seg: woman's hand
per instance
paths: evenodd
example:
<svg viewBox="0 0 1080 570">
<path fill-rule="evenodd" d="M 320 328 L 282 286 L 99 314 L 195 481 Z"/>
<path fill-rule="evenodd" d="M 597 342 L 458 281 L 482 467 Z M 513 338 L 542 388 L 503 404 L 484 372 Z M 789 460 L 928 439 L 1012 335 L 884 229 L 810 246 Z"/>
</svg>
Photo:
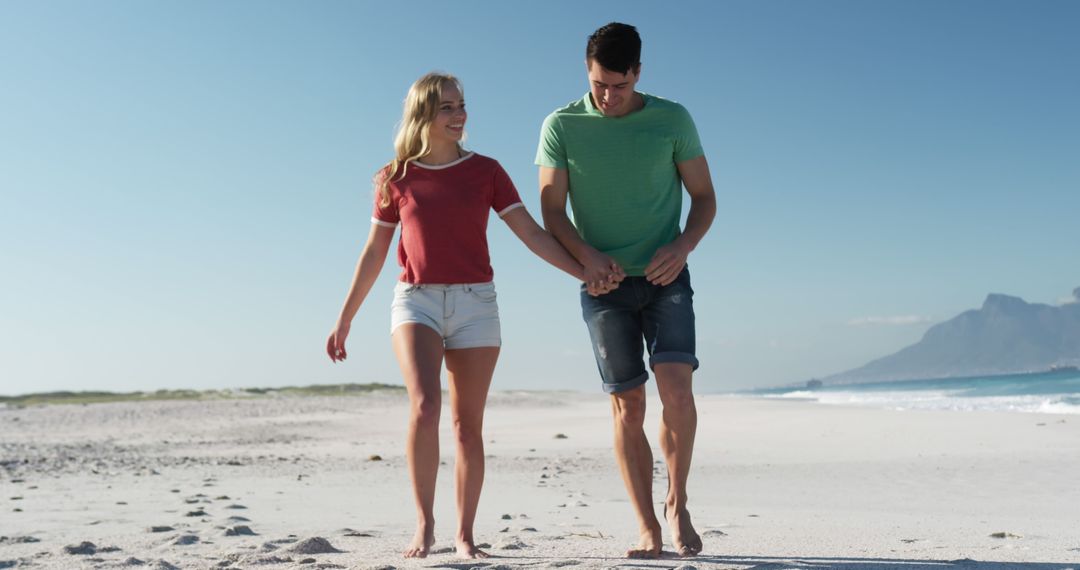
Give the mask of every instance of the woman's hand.
<svg viewBox="0 0 1080 570">
<path fill-rule="evenodd" d="M 345 360 L 347 356 L 345 348 L 345 342 L 350 329 L 350 323 L 338 323 L 329 336 L 327 343 L 327 352 L 332 361 L 336 362 Z"/>
</svg>

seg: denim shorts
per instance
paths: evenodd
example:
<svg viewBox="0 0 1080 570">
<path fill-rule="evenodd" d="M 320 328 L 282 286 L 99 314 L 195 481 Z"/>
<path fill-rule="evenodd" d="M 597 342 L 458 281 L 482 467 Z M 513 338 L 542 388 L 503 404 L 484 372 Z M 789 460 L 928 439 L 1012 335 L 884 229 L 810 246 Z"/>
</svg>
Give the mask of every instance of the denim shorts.
<svg viewBox="0 0 1080 570">
<path fill-rule="evenodd" d="M 445 349 L 461 349 L 483 347 L 499 347 L 501 343 L 501 331 L 494 283 L 462 284 L 414 284 L 398 282 L 395 288 L 391 311 L 391 334 L 400 326 L 408 323 L 425 325 L 435 330 L 443 338 Z"/>
<path fill-rule="evenodd" d="M 589 296 L 583 284 L 580 293 L 584 320 L 588 327 L 596 360 L 605 392 L 616 393 L 635 388 L 646 382 L 648 374 L 643 363 L 644 349 L 648 349 L 650 370 L 660 363 L 684 363 L 698 369 L 698 360 L 695 355 L 695 318 L 692 302 L 693 293 L 688 269 L 684 269 L 675 281 L 665 286 L 652 285 L 644 276 L 626 277 L 615 290 L 597 297 Z"/>
</svg>

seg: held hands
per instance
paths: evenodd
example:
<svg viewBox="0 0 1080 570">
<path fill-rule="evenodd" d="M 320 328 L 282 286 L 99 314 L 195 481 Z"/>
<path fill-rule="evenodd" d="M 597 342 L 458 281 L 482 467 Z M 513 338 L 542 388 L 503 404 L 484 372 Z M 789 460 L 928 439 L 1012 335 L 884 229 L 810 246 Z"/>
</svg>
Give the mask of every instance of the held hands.
<svg viewBox="0 0 1080 570">
<path fill-rule="evenodd" d="M 673 282 L 682 271 L 686 264 L 686 260 L 690 251 L 678 239 L 659 248 L 645 269 L 645 275 L 648 281 L 654 285 L 665 286 Z"/>
<path fill-rule="evenodd" d="M 332 331 L 327 341 L 327 353 L 333 362 L 344 361 L 347 356 L 345 348 L 345 342 L 350 329 L 350 324 L 339 322 Z"/>
<path fill-rule="evenodd" d="M 617 288 L 619 284 L 625 277 L 625 273 L 619 264 L 611 257 L 595 251 L 584 264 L 584 276 L 588 295 L 595 296 L 605 294 Z"/>
</svg>

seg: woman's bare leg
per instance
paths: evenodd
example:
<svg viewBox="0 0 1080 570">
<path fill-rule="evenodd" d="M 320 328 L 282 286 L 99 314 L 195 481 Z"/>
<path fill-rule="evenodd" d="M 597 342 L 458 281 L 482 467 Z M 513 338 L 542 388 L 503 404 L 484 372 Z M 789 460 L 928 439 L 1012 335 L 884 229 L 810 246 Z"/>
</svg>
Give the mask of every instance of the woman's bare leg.
<svg viewBox="0 0 1080 570">
<path fill-rule="evenodd" d="M 409 470 L 417 512 L 417 529 L 413 540 L 403 553 L 406 558 L 422 558 L 427 556 L 434 541 L 434 519 L 433 508 L 436 478 L 439 465 L 439 453 L 438 430 L 441 407 L 441 394 L 440 373 L 444 351 L 442 337 L 430 327 L 417 324 L 406 324 L 398 327 L 393 333 L 392 342 L 409 396 L 411 406 L 406 447 Z"/>
<path fill-rule="evenodd" d="M 458 528 L 456 543 L 458 556 L 468 558 L 487 558 L 489 554 L 477 548 L 473 533 L 473 527 L 484 478 L 484 452 L 482 430 L 485 404 L 499 352 L 498 346 L 467 349 L 447 350 L 445 354 L 456 444 L 456 457 L 455 474 L 458 515 Z"/>
</svg>

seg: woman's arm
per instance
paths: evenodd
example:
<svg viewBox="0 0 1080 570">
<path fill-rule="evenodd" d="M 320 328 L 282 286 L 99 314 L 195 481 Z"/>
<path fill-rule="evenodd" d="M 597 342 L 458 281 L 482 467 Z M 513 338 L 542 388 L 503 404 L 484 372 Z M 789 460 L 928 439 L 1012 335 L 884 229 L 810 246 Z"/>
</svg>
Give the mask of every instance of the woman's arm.
<svg viewBox="0 0 1080 570">
<path fill-rule="evenodd" d="M 580 281 L 584 281 L 584 273 L 582 265 L 548 232 L 538 225 L 533 218 L 524 207 L 518 207 L 506 213 L 502 218 L 518 238 L 535 254 L 557 268 L 562 270 Z"/>
<path fill-rule="evenodd" d="M 345 342 L 353 319 L 370 290 L 383 266 L 390 245 L 393 239 L 395 228 L 385 227 L 373 222 L 367 241 L 358 261 L 350 289 L 337 321 L 327 341 L 327 352 L 332 361 L 346 360 Z"/>
</svg>

